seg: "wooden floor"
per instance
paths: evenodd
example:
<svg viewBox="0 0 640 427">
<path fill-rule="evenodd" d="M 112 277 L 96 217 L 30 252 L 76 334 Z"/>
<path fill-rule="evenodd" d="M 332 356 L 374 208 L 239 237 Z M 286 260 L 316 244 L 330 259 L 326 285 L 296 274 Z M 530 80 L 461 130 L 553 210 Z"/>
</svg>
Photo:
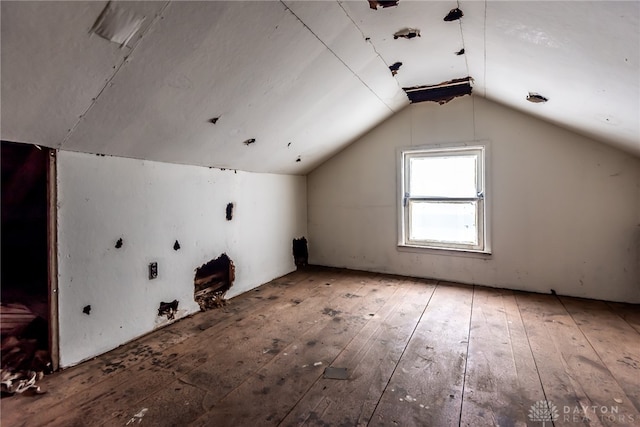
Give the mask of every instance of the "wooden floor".
<svg viewBox="0 0 640 427">
<path fill-rule="evenodd" d="M 640 425 L 640 313 L 637 306 L 617 304 L 332 269 L 298 271 L 231 300 L 226 308 L 193 315 L 100 357 L 47 377 L 41 383 L 47 393 L 40 396 L 17 396 L 1 399 L 2 426 L 95 426 L 99 425 L 198 426 L 266 426 L 271 425 L 354 426 L 358 425 L 413 426 L 529 426 L 556 425 Z M 346 368 L 347 379 L 323 378 L 326 367 Z M 557 412 L 543 411 L 541 400 L 550 402 Z"/>
</svg>

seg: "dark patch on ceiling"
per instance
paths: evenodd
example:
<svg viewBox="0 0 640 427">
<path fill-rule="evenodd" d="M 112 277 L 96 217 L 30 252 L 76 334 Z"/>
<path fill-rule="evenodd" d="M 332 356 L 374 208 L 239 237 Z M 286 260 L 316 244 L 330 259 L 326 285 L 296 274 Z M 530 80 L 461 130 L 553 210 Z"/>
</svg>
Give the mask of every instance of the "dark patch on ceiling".
<svg viewBox="0 0 640 427">
<path fill-rule="evenodd" d="M 417 86 L 408 88 L 403 88 L 412 103 L 415 103 L 427 101 L 437 102 L 442 105 L 457 97 L 472 94 L 471 77 L 463 77 L 465 78 L 455 79 L 434 85 Z"/>
<path fill-rule="evenodd" d="M 396 62 L 390 66 L 389 67 L 390 70 L 393 76 L 395 76 L 398 72 L 400 68 L 403 64 L 402 62 Z"/>
<path fill-rule="evenodd" d="M 396 32 L 393 37 L 396 39 L 400 38 L 411 39 L 416 37 L 420 37 L 420 30 L 418 29 L 410 28 L 406 28 Z"/>
<path fill-rule="evenodd" d="M 248 139 L 245 141 L 243 143 L 248 146 L 249 145 L 254 144 L 256 142 L 255 138 L 250 138 L 252 139 Z"/>
<path fill-rule="evenodd" d="M 173 249 L 176 251 L 180 249 L 181 247 L 178 240 L 176 240 L 174 244 Z"/>
<path fill-rule="evenodd" d="M 457 8 L 450 10 L 450 12 L 444 17 L 444 21 L 450 22 L 453 21 L 458 20 L 465 15 L 463 13 L 459 8 Z"/>
<path fill-rule="evenodd" d="M 526 98 L 529 102 L 536 103 L 544 103 L 548 101 L 548 98 L 545 97 L 537 93 L 533 92 L 529 92 L 529 93 Z"/>
<path fill-rule="evenodd" d="M 462 49 L 456 52 L 456 55 L 460 56 L 464 54 L 465 54 L 465 50 L 463 47 Z"/>
<path fill-rule="evenodd" d="M 369 5 L 371 9 L 376 10 L 380 7 L 383 8 L 394 7 L 398 5 L 399 0 L 368 0 Z"/>
</svg>

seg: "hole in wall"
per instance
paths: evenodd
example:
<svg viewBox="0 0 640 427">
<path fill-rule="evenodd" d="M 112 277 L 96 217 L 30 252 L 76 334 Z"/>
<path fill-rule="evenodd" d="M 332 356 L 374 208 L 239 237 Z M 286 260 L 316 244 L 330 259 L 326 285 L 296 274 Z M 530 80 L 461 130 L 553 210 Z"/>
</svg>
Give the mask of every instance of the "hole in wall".
<svg viewBox="0 0 640 427">
<path fill-rule="evenodd" d="M 224 253 L 217 258 L 197 268 L 194 280 L 194 299 L 199 305 L 201 310 L 204 311 L 226 305 L 224 295 L 232 285 L 235 279 L 235 266 L 231 259 Z"/>
<path fill-rule="evenodd" d="M 256 142 L 255 138 L 251 138 L 246 140 L 242 143 L 248 146 L 255 143 Z"/>
<path fill-rule="evenodd" d="M 460 50 L 456 52 L 456 55 L 460 56 L 464 54 L 465 54 L 465 49 L 464 48 L 460 49 Z"/>
<path fill-rule="evenodd" d="M 83 313 L 87 315 L 90 315 L 91 309 L 91 305 L 87 305 L 83 307 Z"/>
<path fill-rule="evenodd" d="M 213 124 L 216 124 L 218 122 L 219 118 L 220 117 L 214 117 L 210 119 L 209 122 Z"/>
<path fill-rule="evenodd" d="M 232 220 L 233 216 L 233 212 L 234 204 L 232 203 L 228 203 L 226 207 L 226 220 L 228 221 Z"/>
<path fill-rule="evenodd" d="M 158 312 L 158 316 L 166 316 L 168 320 L 173 320 L 177 311 L 179 302 L 178 300 L 174 300 L 171 302 L 161 302 L 159 306 Z"/>
<path fill-rule="evenodd" d="M 174 251 L 178 251 L 181 247 L 178 240 L 176 240 L 173 246 Z"/>
<path fill-rule="evenodd" d="M 118 249 L 122 248 L 123 244 L 123 239 L 121 238 L 119 238 L 116 243 L 115 246 L 116 249 Z"/>
<path fill-rule="evenodd" d="M 308 265 L 308 252 L 307 241 L 305 237 L 302 237 L 298 239 L 294 238 L 293 241 L 293 253 L 295 265 L 299 268 L 304 267 Z"/>
</svg>

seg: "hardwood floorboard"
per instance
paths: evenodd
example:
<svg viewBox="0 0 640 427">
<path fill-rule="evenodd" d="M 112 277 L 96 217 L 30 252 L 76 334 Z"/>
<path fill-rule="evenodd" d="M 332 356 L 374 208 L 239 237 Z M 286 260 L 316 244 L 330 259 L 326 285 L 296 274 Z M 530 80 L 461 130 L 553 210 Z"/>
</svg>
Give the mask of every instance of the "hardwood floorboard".
<svg viewBox="0 0 640 427">
<path fill-rule="evenodd" d="M 541 380 L 546 399 L 554 404 L 559 412 L 553 426 L 568 426 L 583 425 L 598 426 L 621 425 L 620 420 L 640 420 L 638 412 L 632 405 L 618 405 L 615 400 L 626 395 L 605 364 L 597 355 L 558 297 L 547 295 L 518 293 L 517 298 Z M 610 420 L 609 414 L 614 406 L 620 412 Z"/>
<path fill-rule="evenodd" d="M 394 372 L 371 419 L 370 425 L 376 426 L 413 425 L 446 426 L 459 424 L 468 342 L 473 288 L 460 285 L 439 284 L 433 294 L 425 311 L 420 320 L 408 346 L 400 359 Z"/>
<path fill-rule="evenodd" d="M 640 426 L 640 316 L 635 305 L 568 298 L 337 269 L 312 267 L 285 276 L 232 299 L 224 309 L 202 312 L 176 322 L 99 357 L 46 377 L 40 384 L 48 393 L 36 396 L 19 395 L 0 400 L 1 426 L 111 426 L 138 425 L 171 426 L 440 426 L 540 426 L 543 420 L 530 418 L 536 402 L 549 401 L 557 408 L 557 419 L 546 426 Z M 324 378 L 326 367 L 346 368 L 345 379 Z"/>
<path fill-rule="evenodd" d="M 473 427 L 486 424 L 504 426 L 526 426 L 528 411 L 536 401 L 544 400 L 544 396 L 533 358 L 512 292 L 503 290 L 476 287 L 474 294 L 471 322 L 471 327 L 461 421 L 460 425 Z"/>
<path fill-rule="evenodd" d="M 627 397 L 619 395 L 612 405 L 621 406 L 630 404 L 640 412 L 640 334 L 635 341 L 628 338 L 634 336 L 634 329 L 611 309 L 609 305 L 601 301 L 581 300 L 562 297 L 561 301 L 580 329 L 597 355 L 599 359 L 606 367 L 625 393 Z"/>
</svg>

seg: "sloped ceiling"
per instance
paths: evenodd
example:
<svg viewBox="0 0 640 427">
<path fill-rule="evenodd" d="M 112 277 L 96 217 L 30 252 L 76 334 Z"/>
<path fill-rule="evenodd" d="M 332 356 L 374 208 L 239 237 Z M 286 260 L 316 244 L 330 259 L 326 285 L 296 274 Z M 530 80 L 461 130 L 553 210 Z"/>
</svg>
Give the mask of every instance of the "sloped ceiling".
<svg viewBox="0 0 640 427">
<path fill-rule="evenodd" d="M 611 2 L 551 1 L 547 2 L 419 1 L 401 0 L 396 7 L 372 9 L 368 1 L 286 1 L 114 2 L 107 6 L 121 14 L 146 18 L 124 47 L 97 35 L 92 29 L 108 2 L 1 2 L 1 138 L 76 151 L 251 171 L 304 174 L 367 131 L 410 103 L 402 87 L 429 85 L 467 76 L 473 77 L 474 96 L 483 96 L 563 126 L 640 156 L 640 2 Z M 420 29 L 420 37 L 394 39 L 393 34 L 406 28 Z M 539 92 L 550 101 L 533 105 L 525 99 L 529 92 Z M 445 23 L 443 18 L 457 6 L 465 13 L 461 19 Z M 388 68 L 395 62 L 403 63 L 395 77 Z"/>
</svg>

